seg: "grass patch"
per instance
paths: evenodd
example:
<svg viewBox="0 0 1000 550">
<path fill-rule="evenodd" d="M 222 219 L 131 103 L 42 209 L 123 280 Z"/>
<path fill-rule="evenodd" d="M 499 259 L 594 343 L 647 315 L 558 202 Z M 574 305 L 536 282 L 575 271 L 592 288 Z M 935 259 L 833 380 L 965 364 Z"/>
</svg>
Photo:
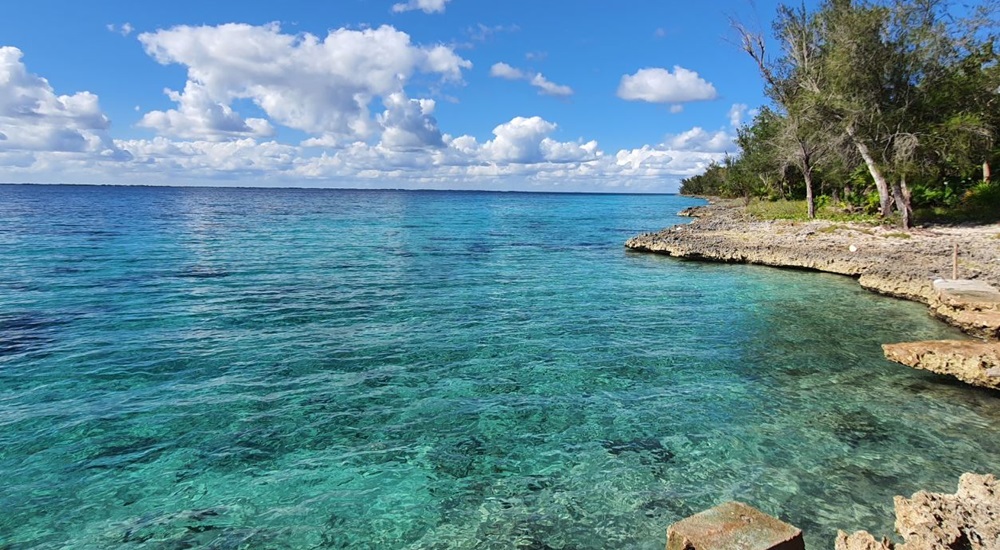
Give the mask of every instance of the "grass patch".
<svg viewBox="0 0 1000 550">
<path fill-rule="evenodd" d="M 770 201 L 757 199 L 753 199 L 747 207 L 747 212 L 755 218 L 763 220 L 787 220 L 808 221 L 806 200 L 791 201 L 787 200 Z M 833 221 L 863 223 L 875 225 L 881 225 L 892 222 L 892 219 L 886 220 L 870 215 L 849 212 L 835 205 L 827 205 L 817 208 L 816 219 Z M 831 232 L 845 227 L 836 226 L 826 230 Z"/>
<path fill-rule="evenodd" d="M 788 220 L 807 220 L 807 209 L 805 201 L 789 201 L 785 200 L 773 201 L 763 201 L 759 199 L 753 199 L 747 207 L 747 212 L 753 217 L 765 220 L 785 219 Z"/>
<path fill-rule="evenodd" d="M 910 233 L 900 232 L 892 232 L 885 234 L 885 237 L 890 238 L 910 239 L 911 237 Z"/>
</svg>

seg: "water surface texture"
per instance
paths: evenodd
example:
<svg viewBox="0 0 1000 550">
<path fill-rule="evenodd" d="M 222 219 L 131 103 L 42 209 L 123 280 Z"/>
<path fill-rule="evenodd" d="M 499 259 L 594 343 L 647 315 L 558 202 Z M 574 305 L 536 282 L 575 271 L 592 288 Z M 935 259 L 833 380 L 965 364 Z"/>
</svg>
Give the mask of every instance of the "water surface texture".
<svg viewBox="0 0 1000 550">
<path fill-rule="evenodd" d="M 696 201 L 678 197 L 221 189 L 0 186 L 0 548 L 662 548 L 669 523 L 727 499 L 744 500 L 804 528 L 812 548 L 830 548 L 836 528 L 892 532 L 892 496 L 926 489 L 952 492 L 962 471 L 1000 472 L 1000 407 L 995 396 L 884 361 L 882 342 L 958 336 L 927 316 L 922 306 L 871 295 L 848 278 L 747 266 L 704 264 L 626 252 L 621 244 L 632 235 L 683 221 L 673 214 Z"/>
</svg>

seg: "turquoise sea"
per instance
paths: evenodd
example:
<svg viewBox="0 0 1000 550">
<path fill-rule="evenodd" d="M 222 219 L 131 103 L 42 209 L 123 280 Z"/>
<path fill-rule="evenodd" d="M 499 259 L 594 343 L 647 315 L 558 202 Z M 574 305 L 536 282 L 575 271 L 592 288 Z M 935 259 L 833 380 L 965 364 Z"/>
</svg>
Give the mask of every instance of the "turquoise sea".
<svg viewBox="0 0 1000 550">
<path fill-rule="evenodd" d="M 887 362 L 878 347 L 884 342 L 960 336 L 929 317 L 922 306 L 871 295 L 849 278 L 748 266 L 695 263 L 625 251 L 623 241 L 635 234 L 686 221 L 673 213 L 698 201 L 675 196 L 44 186 L 0 186 L 0 548 L 221 548 L 501 548 L 550 549 L 662 548 L 669 523 L 728 499 L 743 500 L 805 529 L 811 548 L 831 548 L 836 528 L 892 533 L 892 496 L 922 489 L 953 492 L 963 471 L 1000 473 L 1000 402 L 995 395 Z"/>
</svg>

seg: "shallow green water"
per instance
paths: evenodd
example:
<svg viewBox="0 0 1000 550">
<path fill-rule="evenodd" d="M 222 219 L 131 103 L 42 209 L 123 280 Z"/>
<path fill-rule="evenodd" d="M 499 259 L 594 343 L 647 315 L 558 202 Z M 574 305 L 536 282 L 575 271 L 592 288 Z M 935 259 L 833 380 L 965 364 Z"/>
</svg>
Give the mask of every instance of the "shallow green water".
<svg viewBox="0 0 1000 550">
<path fill-rule="evenodd" d="M 884 361 L 881 342 L 957 336 L 954 331 L 928 318 L 922 306 L 870 295 L 849 278 L 744 266 L 702 264 L 626 252 L 621 245 L 630 235 L 681 222 L 673 213 L 694 201 L 677 197 L 0 186 L 0 477 L 0 548 L 663 548 L 665 528 L 673 521 L 730 498 L 746 501 L 804 528 L 811 546 L 830 548 L 836 528 L 892 533 L 891 496 L 924 489 L 953 491 L 962 471 L 1000 472 L 1000 403 L 995 396 Z"/>
</svg>

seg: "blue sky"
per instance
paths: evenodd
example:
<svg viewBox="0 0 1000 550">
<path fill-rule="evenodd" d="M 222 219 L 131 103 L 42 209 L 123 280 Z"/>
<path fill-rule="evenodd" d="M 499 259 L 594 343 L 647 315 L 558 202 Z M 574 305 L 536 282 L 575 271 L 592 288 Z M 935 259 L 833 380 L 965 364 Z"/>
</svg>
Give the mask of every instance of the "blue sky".
<svg viewBox="0 0 1000 550">
<path fill-rule="evenodd" d="M 0 23 L 0 181 L 196 185 L 241 185 L 656 192 L 675 192 L 679 180 L 732 151 L 736 126 L 765 101 L 753 63 L 734 45 L 729 20 L 734 17 L 768 28 L 776 4 L 725 0 L 682 3 L 634 0 L 626 2 L 591 1 L 373 0 L 248 2 L 180 1 L 165 3 L 104 1 L 99 3 L 38 0 L 6 4 Z"/>
</svg>

